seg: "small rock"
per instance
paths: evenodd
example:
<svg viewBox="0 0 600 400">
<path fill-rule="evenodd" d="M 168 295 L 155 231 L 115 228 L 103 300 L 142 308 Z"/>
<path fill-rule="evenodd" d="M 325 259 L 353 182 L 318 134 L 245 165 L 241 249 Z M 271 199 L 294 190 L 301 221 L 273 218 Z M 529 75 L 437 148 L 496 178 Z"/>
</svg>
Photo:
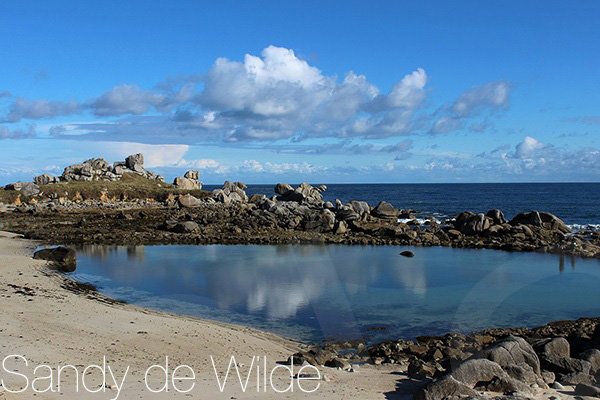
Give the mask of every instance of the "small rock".
<svg viewBox="0 0 600 400">
<path fill-rule="evenodd" d="M 402 251 L 400 254 L 401 256 L 411 258 L 415 256 L 415 254 L 411 251 L 405 250 L 407 251 Z"/>
</svg>

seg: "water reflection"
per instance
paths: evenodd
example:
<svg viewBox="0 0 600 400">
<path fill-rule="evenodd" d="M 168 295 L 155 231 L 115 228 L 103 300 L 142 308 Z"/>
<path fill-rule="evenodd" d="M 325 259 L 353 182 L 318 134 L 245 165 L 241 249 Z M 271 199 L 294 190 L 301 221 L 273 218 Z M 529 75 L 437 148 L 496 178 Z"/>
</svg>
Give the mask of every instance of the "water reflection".
<svg viewBox="0 0 600 400">
<path fill-rule="evenodd" d="M 566 274 L 564 257 L 543 254 L 464 250 L 443 248 L 415 249 L 416 258 L 401 258 L 397 247 L 372 247 L 316 245 L 246 246 L 89 246 L 79 249 L 76 278 L 97 283 L 106 293 L 137 304 L 200 316 L 254 324 L 260 328 L 277 330 L 293 327 L 312 330 L 311 336 L 355 337 L 365 333 L 366 326 L 383 325 L 391 328 L 382 335 L 406 335 L 441 332 L 451 329 L 473 329 L 489 325 L 517 325 L 600 312 L 600 296 L 596 289 L 600 281 L 598 260 L 578 260 L 580 273 L 574 271 L 576 259 L 571 259 L 572 270 Z M 519 321 L 525 311 L 534 315 L 526 321 Z M 558 260 L 559 272 L 553 266 Z"/>
</svg>

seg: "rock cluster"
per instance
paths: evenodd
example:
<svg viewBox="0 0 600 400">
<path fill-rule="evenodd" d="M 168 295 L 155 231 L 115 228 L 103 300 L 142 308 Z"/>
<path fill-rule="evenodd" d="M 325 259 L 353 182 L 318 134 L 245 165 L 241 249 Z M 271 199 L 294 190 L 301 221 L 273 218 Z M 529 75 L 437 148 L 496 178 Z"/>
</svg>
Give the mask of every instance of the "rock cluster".
<svg viewBox="0 0 600 400">
<path fill-rule="evenodd" d="M 560 388 L 567 385 L 575 387 L 576 394 L 584 396 L 597 396 L 599 392 L 600 370 L 600 318 L 556 322 L 537 328 L 492 329 L 467 335 L 452 333 L 442 336 L 429 336 L 419 337 L 415 340 L 400 340 L 367 347 L 360 343 L 351 344 L 329 345 L 294 354 L 288 359 L 288 363 L 293 359 L 296 366 L 305 362 L 312 365 L 352 370 L 354 364 L 368 362 L 376 365 L 385 364 L 399 365 L 409 377 L 421 383 L 421 388 L 413 393 L 416 400 L 438 400 L 464 398 L 486 398 L 481 392 L 503 393 L 507 395 L 517 393 L 524 397 L 535 396 L 537 389 Z"/>
<path fill-rule="evenodd" d="M 185 173 L 183 177 L 176 177 L 173 182 L 173 186 L 177 189 L 190 190 L 199 190 L 202 188 L 202 184 L 199 180 L 199 172 L 195 170 L 190 170 Z"/>
<path fill-rule="evenodd" d="M 74 164 L 66 167 L 60 177 L 56 177 L 46 174 L 40 175 L 34 178 L 34 182 L 38 185 L 44 185 L 61 182 L 80 181 L 119 181 L 125 173 L 134 173 L 151 180 L 164 181 L 163 177 L 149 171 L 144 168 L 144 159 L 142 154 L 135 154 L 127 157 L 125 161 L 112 163 L 112 165 L 102 158 L 96 158 L 90 159 L 78 164 Z"/>
</svg>

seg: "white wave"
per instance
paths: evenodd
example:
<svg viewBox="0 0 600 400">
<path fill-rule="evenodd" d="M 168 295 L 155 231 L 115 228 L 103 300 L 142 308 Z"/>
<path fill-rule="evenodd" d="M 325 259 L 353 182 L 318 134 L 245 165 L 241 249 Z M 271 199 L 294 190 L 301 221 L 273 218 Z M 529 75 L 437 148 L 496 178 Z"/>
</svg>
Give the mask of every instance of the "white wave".
<svg viewBox="0 0 600 400">
<path fill-rule="evenodd" d="M 574 232 L 578 232 L 585 231 L 589 232 L 590 231 L 596 232 L 600 232 L 600 224 L 572 224 L 567 226 Z"/>
<path fill-rule="evenodd" d="M 404 224 L 411 223 L 415 223 L 415 222 L 419 225 L 423 225 L 428 224 L 432 221 L 428 218 L 403 218 L 399 218 L 397 222 L 400 223 L 406 223 Z M 433 222 L 434 220 L 436 224 L 441 224 L 441 221 L 435 218 L 433 218 Z"/>
</svg>

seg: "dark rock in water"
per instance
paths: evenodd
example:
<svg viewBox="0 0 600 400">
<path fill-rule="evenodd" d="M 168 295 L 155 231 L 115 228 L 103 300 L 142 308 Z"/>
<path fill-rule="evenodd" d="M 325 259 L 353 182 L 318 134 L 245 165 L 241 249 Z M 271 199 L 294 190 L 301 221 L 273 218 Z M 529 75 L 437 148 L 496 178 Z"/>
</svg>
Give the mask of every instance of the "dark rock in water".
<svg viewBox="0 0 600 400">
<path fill-rule="evenodd" d="M 515 216 L 510 222 L 511 225 L 519 225 L 519 224 L 539 227 L 553 231 L 558 231 L 565 234 L 571 232 L 570 228 L 559 218 L 552 214 L 545 212 L 532 211 L 525 213 L 521 213 Z"/>
<path fill-rule="evenodd" d="M 586 384 L 581 383 L 576 385 L 575 390 L 575 395 L 581 396 L 585 396 L 594 397 L 600 398 L 600 388 L 587 384 Z"/>
<path fill-rule="evenodd" d="M 415 254 L 411 251 L 405 250 L 407 251 L 403 251 L 399 254 L 402 256 L 412 258 L 410 257 L 414 257 Z"/>
<path fill-rule="evenodd" d="M 52 262 L 60 271 L 65 272 L 74 272 L 76 269 L 76 254 L 75 250 L 67 247 L 61 246 L 39 250 L 34 253 L 33 258 Z"/>
<path fill-rule="evenodd" d="M 501 225 L 505 223 L 507 223 L 507 221 L 502 211 L 498 209 L 491 209 L 493 210 L 489 210 L 486 214 L 486 216 L 492 219 L 494 225 Z"/>
<path fill-rule="evenodd" d="M 400 211 L 394 208 L 389 202 L 382 201 L 370 212 L 373 216 L 384 219 L 395 219 L 399 216 Z"/>
</svg>

